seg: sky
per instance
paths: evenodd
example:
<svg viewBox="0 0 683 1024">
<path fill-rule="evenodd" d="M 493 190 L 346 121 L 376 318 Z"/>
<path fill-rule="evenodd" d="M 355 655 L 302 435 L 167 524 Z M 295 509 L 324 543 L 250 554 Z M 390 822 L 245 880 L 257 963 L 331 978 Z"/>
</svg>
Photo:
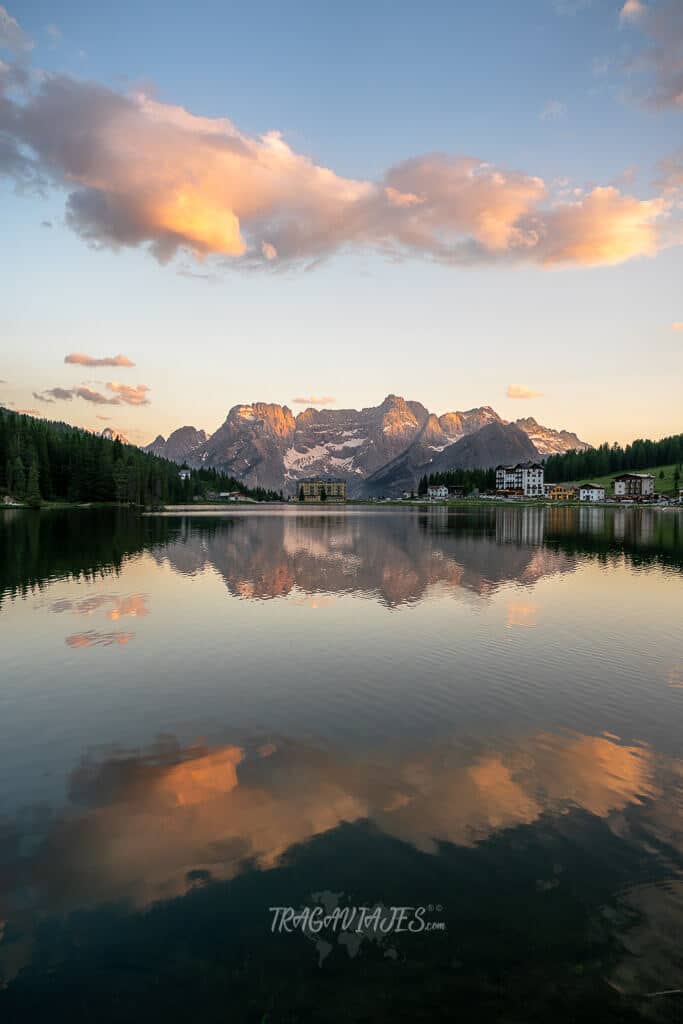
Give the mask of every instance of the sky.
<svg viewBox="0 0 683 1024">
<path fill-rule="evenodd" d="M 213 432 L 235 404 L 259 401 L 341 408 L 377 405 L 389 392 L 420 401 L 436 414 L 491 404 L 505 419 L 532 416 L 545 425 L 573 430 L 590 443 L 658 437 L 683 430 L 683 3 L 679 0 L 483 0 L 477 3 L 274 3 L 116 4 L 25 0 L 0 8 L 0 404 L 97 430 L 109 426 L 141 444 L 187 423 Z"/>
</svg>

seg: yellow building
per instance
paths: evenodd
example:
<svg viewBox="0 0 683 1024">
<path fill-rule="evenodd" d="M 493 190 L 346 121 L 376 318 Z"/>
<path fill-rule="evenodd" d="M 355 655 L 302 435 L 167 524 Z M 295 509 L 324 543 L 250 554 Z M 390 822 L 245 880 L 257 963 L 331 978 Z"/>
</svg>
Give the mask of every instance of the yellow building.
<svg viewBox="0 0 683 1024">
<path fill-rule="evenodd" d="M 545 497 L 551 500 L 564 501 L 575 500 L 577 496 L 576 489 L 561 484 L 546 485 L 545 493 Z"/>
<path fill-rule="evenodd" d="M 314 478 L 300 481 L 298 487 L 298 500 L 307 503 L 314 503 L 329 502 L 338 503 L 346 501 L 346 481 L 338 478 Z"/>
</svg>

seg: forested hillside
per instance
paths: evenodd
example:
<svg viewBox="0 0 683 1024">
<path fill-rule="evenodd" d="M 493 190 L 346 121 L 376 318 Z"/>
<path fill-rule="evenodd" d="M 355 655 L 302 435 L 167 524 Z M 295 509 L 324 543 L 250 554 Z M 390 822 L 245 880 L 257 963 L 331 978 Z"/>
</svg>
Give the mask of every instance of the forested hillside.
<svg viewBox="0 0 683 1024">
<path fill-rule="evenodd" d="M 444 485 L 450 488 L 461 488 L 466 494 L 476 489 L 484 492 L 495 488 L 495 471 L 491 469 L 454 469 L 451 470 L 426 474 L 420 479 L 417 493 L 421 496 L 427 493 L 428 487 Z"/>
<path fill-rule="evenodd" d="M 178 465 L 138 449 L 62 423 L 42 420 L 0 408 L 0 491 L 37 508 L 43 501 L 112 502 L 135 505 L 150 505 L 189 501 L 208 492 L 237 490 L 257 500 L 278 499 L 278 494 L 260 488 L 249 490 L 233 478 L 209 469 L 192 470 L 189 480 L 180 480 Z"/>
<path fill-rule="evenodd" d="M 680 465 L 683 460 L 683 434 L 678 434 L 655 441 L 639 439 L 626 446 L 604 444 L 597 448 L 581 452 L 575 451 L 560 455 L 551 455 L 545 463 L 545 482 L 563 482 L 587 480 L 602 477 L 614 472 L 643 470 L 647 468 L 669 465 Z"/>
</svg>

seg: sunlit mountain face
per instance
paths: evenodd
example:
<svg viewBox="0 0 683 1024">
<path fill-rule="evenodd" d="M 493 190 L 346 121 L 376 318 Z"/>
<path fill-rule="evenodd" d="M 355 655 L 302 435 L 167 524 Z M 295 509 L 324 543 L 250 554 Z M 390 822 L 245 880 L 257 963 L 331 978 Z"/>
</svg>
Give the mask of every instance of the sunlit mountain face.
<svg viewBox="0 0 683 1024">
<path fill-rule="evenodd" d="M 680 964 L 683 779 L 679 728 L 683 673 L 678 620 L 683 571 L 680 516 L 672 510 L 493 508 L 466 512 L 435 509 L 250 509 L 221 514 L 139 516 L 110 511 L 5 517 L 0 585 L 4 675 L 0 699 L 0 744 L 7 769 L 0 777 L 0 1010 L 9 1020 L 67 1013 L 74 985 L 104 1020 L 201 1012 L 210 1018 L 230 1006 L 240 1020 L 278 1000 L 313 1019 L 338 1020 L 338 1007 L 352 990 L 354 1013 L 415 1021 L 425 1005 L 434 1018 L 455 1001 L 487 1019 L 547 1020 L 549 1014 L 612 1020 L 675 1019 L 674 995 Z M 318 908 L 348 916 L 354 907 L 419 907 L 440 930 L 406 934 L 362 929 L 272 931 L 273 907 Z"/>
<path fill-rule="evenodd" d="M 507 423 L 490 405 L 436 416 L 420 403 L 390 393 L 379 405 L 360 409 L 318 409 L 310 407 L 294 415 L 288 406 L 261 402 L 233 406 L 222 424 L 211 436 L 188 425 L 174 430 L 167 439 L 160 434 L 144 450 L 180 463 L 220 469 L 253 486 L 258 485 L 295 492 L 297 481 L 313 475 L 334 475 L 346 478 L 350 494 L 400 494 L 403 487 L 412 488 L 422 473 L 541 458 L 550 454 L 591 448 L 574 433 L 542 426 L 531 416 Z"/>
</svg>

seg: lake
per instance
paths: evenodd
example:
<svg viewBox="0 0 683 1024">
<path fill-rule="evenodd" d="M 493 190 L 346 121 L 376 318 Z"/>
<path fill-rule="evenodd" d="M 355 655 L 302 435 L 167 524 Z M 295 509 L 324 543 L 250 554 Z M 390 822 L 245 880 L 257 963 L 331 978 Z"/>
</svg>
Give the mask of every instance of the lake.
<svg viewBox="0 0 683 1024">
<path fill-rule="evenodd" d="M 358 508 L 339 509 L 237 508 L 228 514 L 142 516 L 115 510 L 0 511 L 0 1021 L 418 1021 L 681 1020 L 683 976 L 683 512 L 645 508 L 477 507 Z"/>
</svg>

